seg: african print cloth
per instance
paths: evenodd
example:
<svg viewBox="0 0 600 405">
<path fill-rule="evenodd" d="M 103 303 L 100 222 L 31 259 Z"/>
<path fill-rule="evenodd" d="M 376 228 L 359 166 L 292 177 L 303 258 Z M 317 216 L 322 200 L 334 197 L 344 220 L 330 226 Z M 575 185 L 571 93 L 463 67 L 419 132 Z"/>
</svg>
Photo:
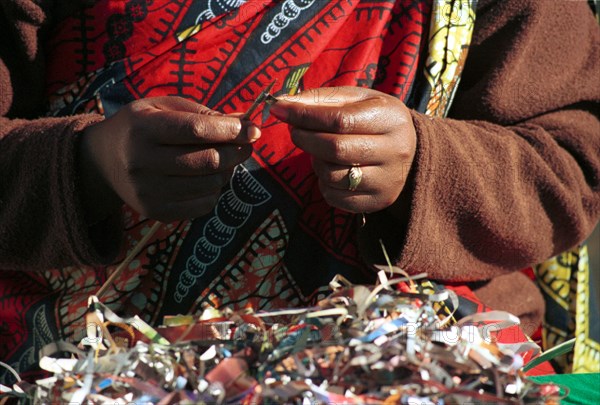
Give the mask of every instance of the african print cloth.
<svg viewBox="0 0 600 405">
<path fill-rule="evenodd" d="M 598 312 L 600 307 L 598 288 L 600 284 L 600 275 L 590 270 L 587 246 L 584 245 L 563 253 L 535 268 L 538 283 L 546 301 L 546 314 L 543 327 L 543 346 L 550 348 L 575 338 L 574 350 L 566 355 L 552 360 L 555 369 L 567 373 L 583 373 L 600 372 L 600 328 L 598 324 L 600 317 Z"/>
<path fill-rule="evenodd" d="M 313 0 L 216 0 L 208 1 L 174 0 L 100 0 L 90 7 L 60 23 L 49 46 L 48 89 L 51 116 L 95 112 L 111 116 L 123 105 L 138 98 L 167 95 L 184 97 L 226 113 L 245 110 L 267 84 L 276 79 L 275 95 L 295 94 L 302 89 L 347 85 L 373 88 L 398 97 L 415 110 L 444 117 L 459 81 L 473 27 L 476 2 L 393 0 L 327 1 Z M 373 283 L 375 273 L 360 260 L 355 237 L 358 217 L 328 206 L 321 195 L 308 157 L 291 143 L 287 127 L 262 112 L 258 118 L 264 130 L 251 158 L 238 167 L 212 213 L 198 219 L 164 224 L 103 298 L 116 313 L 138 315 L 150 324 L 159 324 L 164 314 L 195 313 L 207 305 L 241 307 L 251 304 L 256 310 L 309 305 L 327 294 L 327 283 L 338 273 L 357 283 Z M 40 273 L 0 272 L 0 358 L 30 379 L 36 377 L 37 353 L 42 346 L 56 340 L 79 341 L 86 334 L 84 319 L 88 296 L 98 291 L 115 266 L 51 269 Z M 126 255 L 154 223 L 125 206 Z M 459 288 L 462 311 L 473 312 L 486 310 L 471 292 Z M 0 369 L 0 382 L 10 383 L 11 375 Z M 421 287 L 432 291 L 440 287 L 428 282 Z M 336 97 L 334 91 L 322 97 Z"/>
</svg>

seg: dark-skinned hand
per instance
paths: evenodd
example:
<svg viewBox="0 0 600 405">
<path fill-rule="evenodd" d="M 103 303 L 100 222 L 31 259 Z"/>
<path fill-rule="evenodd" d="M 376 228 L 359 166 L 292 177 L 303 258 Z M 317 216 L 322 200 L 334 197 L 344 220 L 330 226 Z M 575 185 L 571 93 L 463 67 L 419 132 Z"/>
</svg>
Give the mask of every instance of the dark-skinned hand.
<svg viewBox="0 0 600 405">
<path fill-rule="evenodd" d="M 79 152 L 84 205 L 89 218 L 99 219 L 106 214 L 108 200 L 112 201 L 112 208 L 124 202 L 143 215 L 164 222 L 198 217 L 212 211 L 220 195 L 222 187 L 229 182 L 235 166 L 248 159 L 252 151 L 252 144 L 260 135 L 259 129 L 249 123 L 240 121 L 241 114 L 225 115 L 193 102 L 179 97 L 160 97 L 138 100 L 126 105 L 112 117 L 87 128 L 82 137 Z"/>
<path fill-rule="evenodd" d="M 270 107 L 271 114 L 290 125 L 293 143 L 311 155 L 313 168 L 318 178 L 321 192 L 329 205 L 354 213 L 368 213 L 382 210 L 393 204 L 402 192 L 415 154 L 416 142 L 416 133 L 408 108 L 398 99 L 375 90 L 353 87 L 316 88 L 292 97 L 282 97 Z M 349 169 L 354 165 L 359 165 L 362 171 L 362 180 L 354 192 L 349 190 Z"/>
</svg>

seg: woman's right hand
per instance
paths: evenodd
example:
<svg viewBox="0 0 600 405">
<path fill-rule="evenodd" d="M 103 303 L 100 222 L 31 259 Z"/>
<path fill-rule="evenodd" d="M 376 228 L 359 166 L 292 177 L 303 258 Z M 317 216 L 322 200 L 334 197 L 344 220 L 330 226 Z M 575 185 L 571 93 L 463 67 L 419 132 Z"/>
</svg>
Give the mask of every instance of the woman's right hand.
<svg viewBox="0 0 600 405">
<path fill-rule="evenodd" d="M 224 115 L 194 102 L 178 97 L 161 97 L 138 100 L 126 105 L 114 116 L 89 127 L 84 131 L 79 152 L 83 200 L 89 218 L 98 218 L 99 212 L 106 211 L 106 201 L 123 201 L 144 216 L 164 222 L 198 217 L 211 211 L 215 205 L 223 187 L 230 180 L 235 166 L 249 158 L 252 151 L 252 143 L 260 137 L 260 130 L 249 122 L 242 122 L 238 115 Z M 112 197 L 107 197 L 106 193 L 114 193 Z"/>
</svg>

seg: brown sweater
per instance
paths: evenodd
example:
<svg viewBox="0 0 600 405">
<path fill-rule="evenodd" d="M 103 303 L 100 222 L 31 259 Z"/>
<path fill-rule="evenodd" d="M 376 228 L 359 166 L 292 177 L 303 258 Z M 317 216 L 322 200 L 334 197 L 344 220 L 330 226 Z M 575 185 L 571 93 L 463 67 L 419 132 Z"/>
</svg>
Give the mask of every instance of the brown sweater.
<svg viewBox="0 0 600 405">
<path fill-rule="evenodd" d="M 600 130 L 597 107 L 600 97 L 600 31 L 585 1 L 527 0 L 480 1 L 473 43 L 450 119 L 433 119 L 414 112 L 413 117 L 418 137 L 418 148 L 409 185 L 403 194 L 404 203 L 370 215 L 361 233 L 361 249 L 367 260 L 382 262 L 378 240 L 382 240 L 399 265 L 412 272 L 427 271 L 432 278 L 456 281 L 488 280 L 534 264 L 581 242 L 591 232 L 600 214 Z M 107 220 L 89 228 L 85 221 L 79 195 L 77 171 L 77 136 L 84 127 L 103 118 L 93 115 L 53 119 L 39 117 L 44 109 L 44 36 L 52 22 L 53 0 L 3 0 L 0 4 L 0 220 L 0 268 L 30 270 L 74 264 L 106 263 L 113 259 L 118 249 L 120 228 Z M 540 315 L 542 302 L 534 288 L 518 279 L 522 295 L 531 297 L 528 303 L 503 308 L 522 315 L 526 307 Z M 512 285 L 518 276 L 504 276 L 489 285 Z M 500 287 L 480 291 L 483 298 L 490 304 Z"/>
</svg>

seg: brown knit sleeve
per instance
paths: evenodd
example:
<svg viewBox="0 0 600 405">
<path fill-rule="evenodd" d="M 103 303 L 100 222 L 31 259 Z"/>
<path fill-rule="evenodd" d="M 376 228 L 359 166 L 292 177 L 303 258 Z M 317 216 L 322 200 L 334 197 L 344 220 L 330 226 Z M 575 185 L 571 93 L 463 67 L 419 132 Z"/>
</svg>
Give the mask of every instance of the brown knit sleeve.
<svg viewBox="0 0 600 405">
<path fill-rule="evenodd" d="M 480 4 L 473 41 L 460 86 L 449 119 L 432 119 L 414 111 L 413 118 L 418 138 L 417 154 L 411 170 L 411 187 L 403 192 L 403 199 L 386 211 L 370 215 L 360 236 L 363 253 L 372 261 L 382 261 L 376 241 L 381 238 L 400 266 L 412 272 L 427 272 L 431 277 L 443 280 L 465 281 L 487 279 L 540 262 L 582 241 L 592 230 L 600 214 L 600 125 L 598 119 L 598 105 L 600 97 L 600 31 L 586 3 L 582 1 L 511 0 L 507 1 L 486 1 Z"/>
<path fill-rule="evenodd" d="M 86 115 L 61 118 L 37 118 L 44 108 L 44 57 L 39 45 L 43 43 L 43 32 L 48 21 L 47 11 L 38 4 L 49 3 L 21 0 L 8 0 L 0 2 L 0 270 L 35 270 L 74 264 L 109 263 L 117 253 L 120 242 L 119 218 L 111 217 L 90 226 L 86 223 L 80 196 L 76 154 L 79 135 L 87 126 L 102 119 L 99 115 Z"/>
</svg>

